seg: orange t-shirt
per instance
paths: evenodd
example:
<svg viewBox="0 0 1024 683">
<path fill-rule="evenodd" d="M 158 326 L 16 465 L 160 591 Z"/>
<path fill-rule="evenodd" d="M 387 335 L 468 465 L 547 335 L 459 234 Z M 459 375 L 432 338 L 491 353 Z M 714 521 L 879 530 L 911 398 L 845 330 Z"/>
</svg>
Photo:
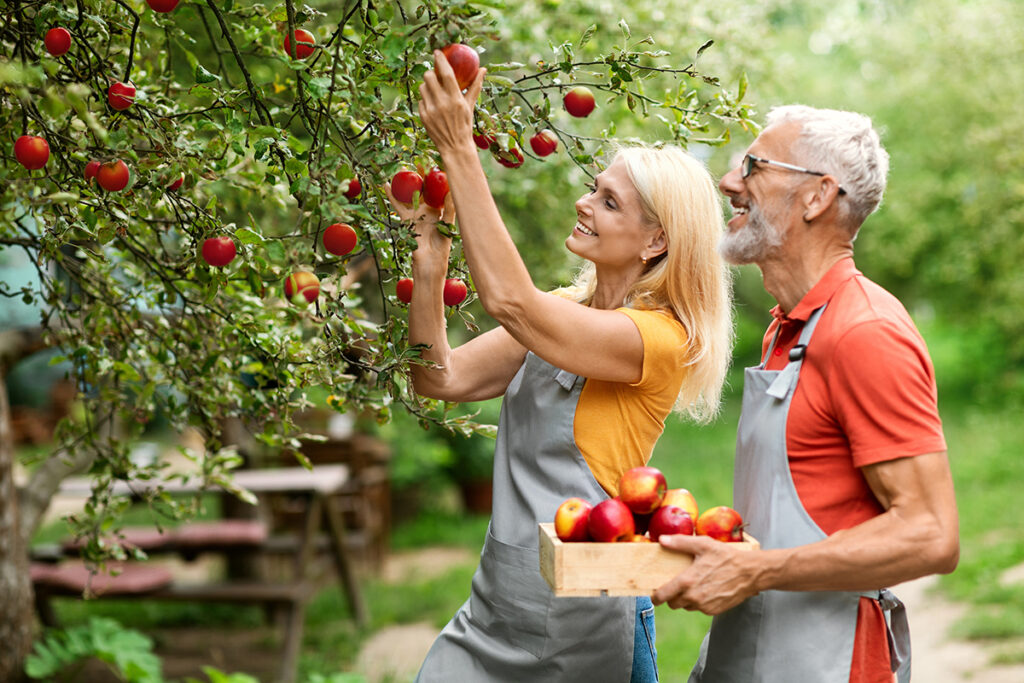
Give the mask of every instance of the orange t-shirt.
<svg viewBox="0 0 1024 683">
<path fill-rule="evenodd" d="M 809 515 L 826 534 L 858 525 L 884 512 L 858 469 L 869 464 L 947 450 L 938 410 L 934 370 L 924 342 L 901 302 L 859 272 L 850 257 L 835 264 L 787 315 L 778 306 L 771 311 L 775 319 L 764 336 L 763 355 L 777 329 L 781 332 L 765 368 L 780 371 L 788 361 L 788 352 L 813 311 L 828 302 L 810 341 L 788 415 L 786 436 L 789 464 L 795 488 Z M 850 680 L 857 683 L 892 682 L 884 617 L 875 600 L 861 599 Z"/>
<path fill-rule="evenodd" d="M 647 463 L 680 391 L 687 369 L 687 335 L 681 323 L 672 315 L 657 311 L 620 308 L 636 325 L 642 338 L 644 351 L 642 377 L 634 384 L 587 379 L 580 395 L 574 419 L 574 437 L 576 444 L 598 483 L 612 496 L 617 495 L 620 476 L 627 470 Z"/>
</svg>

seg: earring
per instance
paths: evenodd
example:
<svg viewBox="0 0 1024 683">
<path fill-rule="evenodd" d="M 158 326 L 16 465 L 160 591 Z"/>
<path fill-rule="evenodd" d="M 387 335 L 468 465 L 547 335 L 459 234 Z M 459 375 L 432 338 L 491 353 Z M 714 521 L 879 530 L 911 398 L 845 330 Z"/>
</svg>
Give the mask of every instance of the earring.
<svg viewBox="0 0 1024 683">
<path fill-rule="evenodd" d="M 642 264 L 646 265 L 648 261 L 648 258 L 646 257 L 641 257 Z"/>
</svg>

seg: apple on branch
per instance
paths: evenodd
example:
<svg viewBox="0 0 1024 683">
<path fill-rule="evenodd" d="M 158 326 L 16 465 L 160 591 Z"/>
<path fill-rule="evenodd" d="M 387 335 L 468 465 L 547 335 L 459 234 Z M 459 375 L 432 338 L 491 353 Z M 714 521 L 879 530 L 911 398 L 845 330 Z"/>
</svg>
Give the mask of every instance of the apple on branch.
<svg viewBox="0 0 1024 683">
<path fill-rule="evenodd" d="M 465 90 L 473 82 L 477 75 L 480 63 L 478 54 L 472 47 L 459 43 L 449 45 L 442 49 L 442 52 L 451 66 L 460 89 Z"/>
<path fill-rule="evenodd" d="M 160 13 L 168 13 L 174 10 L 179 3 L 179 0 L 146 0 L 147 5 L 154 11 Z"/>
<path fill-rule="evenodd" d="M 423 180 L 422 191 L 422 198 L 425 204 L 433 208 L 440 209 L 444 207 L 445 199 L 449 192 L 449 187 L 446 174 L 438 168 L 434 166 L 428 173 Z"/>
<path fill-rule="evenodd" d="M 345 223 L 336 223 L 328 226 L 324 231 L 322 239 L 325 249 L 330 253 L 335 255 L 342 256 L 349 254 L 356 247 L 358 240 L 357 235 L 354 229 L 349 225 Z"/>
<path fill-rule="evenodd" d="M 458 278 L 449 278 L 445 280 L 443 288 L 443 301 L 445 305 L 453 307 L 459 305 L 467 298 L 468 292 L 468 288 L 464 281 Z"/>
<path fill-rule="evenodd" d="M 44 45 L 47 51 L 53 56 L 60 56 L 68 52 L 70 48 L 72 39 L 70 33 L 66 28 L 60 27 L 55 27 L 48 30 L 44 38 Z"/>
<path fill-rule="evenodd" d="M 126 163 L 119 159 L 101 164 L 97 170 L 96 175 L 96 179 L 101 188 L 109 192 L 115 192 L 123 190 L 128 185 L 130 178 L 130 172 Z"/>
<path fill-rule="evenodd" d="M 349 201 L 357 199 L 361 193 L 361 184 L 358 178 L 354 177 L 349 180 L 347 188 L 344 193 L 344 195 Z"/>
<path fill-rule="evenodd" d="M 315 38 L 312 33 L 304 29 L 296 29 L 294 34 L 296 39 L 295 54 L 295 59 L 304 59 L 310 56 L 315 51 Z M 286 35 L 283 42 L 283 48 L 285 53 L 290 57 L 292 56 L 291 47 L 291 42 L 288 35 Z"/>
<path fill-rule="evenodd" d="M 43 168 L 47 164 L 50 154 L 49 144 L 42 136 L 22 135 L 14 142 L 14 152 L 16 160 L 27 170 L 35 170 Z"/>
<path fill-rule="evenodd" d="M 135 86 L 129 83 L 115 82 L 110 85 L 108 92 L 108 103 L 111 108 L 120 111 L 126 110 L 132 106 L 136 96 L 136 90 Z"/>
<path fill-rule="evenodd" d="M 408 304 L 411 302 L 414 285 L 414 280 L 411 278 L 401 278 L 396 285 L 396 296 L 403 303 Z"/>
<path fill-rule="evenodd" d="M 554 522 L 555 531 L 558 538 L 564 542 L 581 542 L 591 540 L 588 528 L 588 518 L 593 506 L 585 500 L 579 497 L 571 497 L 563 502 L 556 511 Z"/>
<path fill-rule="evenodd" d="M 550 129 L 545 129 L 540 131 L 530 138 L 530 145 L 535 154 L 541 157 L 545 157 L 555 152 L 558 145 L 558 138 Z"/>
<path fill-rule="evenodd" d="M 568 91 L 563 98 L 563 103 L 566 110 L 570 115 L 580 118 L 586 117 L 595 109 L 596 105 L 595 99 L 591 90 L 584 86 L 577 86 Z"/>
<path fill-rule="evenodd" d="M 319 297 L 320 283 L 316 275 L 307 271 L 296 271 L 285 279 L 284 290 L 285 298 L 297 306 L 304 307 L 313 302 Z"/>
<path fill-rule="evenodd" d="M 403 204 L 412 205 L 416 194 L 422 190 L 423 186 L 423 179 L 417 172 L 406 169 L 398 172 L 393 176 L 391 183 L 391 192 L 395 199 Z"/>
<path fill-rule="evenodd" d="M 229 264 L 236 256 L 236 246 L 233 240 L 228 236 L 220 236 L 206 239 L 203 243 L 201 249 L 201 254 L 206 263 L 213 267 L 223 267 Z"/>
</svg>

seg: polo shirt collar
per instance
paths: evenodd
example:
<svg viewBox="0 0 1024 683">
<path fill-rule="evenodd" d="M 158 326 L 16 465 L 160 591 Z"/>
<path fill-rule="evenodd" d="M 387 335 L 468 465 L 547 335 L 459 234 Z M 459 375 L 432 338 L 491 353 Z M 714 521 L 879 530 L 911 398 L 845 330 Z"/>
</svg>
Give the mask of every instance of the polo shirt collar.
<svg viewBox="0 0 1024 683">
<path fill-rule="evenodd" d="M 771 315 L 780 321 L 795 320 L 806 322 L 812 313 L 830 300 L 838 288 L 847 281 L 861 274 L 857 269 L 852 257 L 845 257 L 832 266 L 826 273 L 798 303 L 789 314 L 784 313 L 779 304 L 772 308 Z"/>
</svg>

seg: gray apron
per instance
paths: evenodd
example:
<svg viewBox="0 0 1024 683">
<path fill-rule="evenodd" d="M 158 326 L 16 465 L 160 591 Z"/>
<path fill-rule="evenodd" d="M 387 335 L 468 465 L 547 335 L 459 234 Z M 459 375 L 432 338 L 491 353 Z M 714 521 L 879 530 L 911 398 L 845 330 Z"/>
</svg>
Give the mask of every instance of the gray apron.
<svg viewBox="0 0 1024 683">
<path fill-rule="evenodd" d="M 416 680 L 420 683 L 571 681 L 626 683 L 631 677 L 636 607 L 635 598 L 555 598 L 539 571 L 537 521 L 551 521 L 560 503 L 574 495 L 594 503 L 609 497 L 595 479 L 575 444 L 572 424 L 584 379 L 555 367 L 530 352 L 506 391 L 501 412 L 494 462 L 492 515 L 479 566 L 472 579 L 471 596 L 443 630 L 428 653 Z"/>
<path fill-rule="evenodd" d="M 878 600 L 891 621 L 889 632 L 890 654 L 900 683 L 909 682 L 909 635 L 904 607 L 887 589 L 868 593 L 833 591 L 765 591 L 713 619 L 711 629 L 705 638 L 689 683 L 849 683 L 858 607 L 861 595 Z M 782 371 L 764 370 L 765 363 L 745 371 L 743 404 L 738 433 L 734 480 L 734 506 L 748 524 L 747 529 L 765 549 L 792 547 L 821 541 L 827 537 L 804 509 L 790 475 L 786 443 L 787 416 L 808 344 L 824 306 L 812 313 L 789 357 L 789 362 Z M 778 338 L 777 332 L 764 358 L 769 358 Z"/>
</svg>

